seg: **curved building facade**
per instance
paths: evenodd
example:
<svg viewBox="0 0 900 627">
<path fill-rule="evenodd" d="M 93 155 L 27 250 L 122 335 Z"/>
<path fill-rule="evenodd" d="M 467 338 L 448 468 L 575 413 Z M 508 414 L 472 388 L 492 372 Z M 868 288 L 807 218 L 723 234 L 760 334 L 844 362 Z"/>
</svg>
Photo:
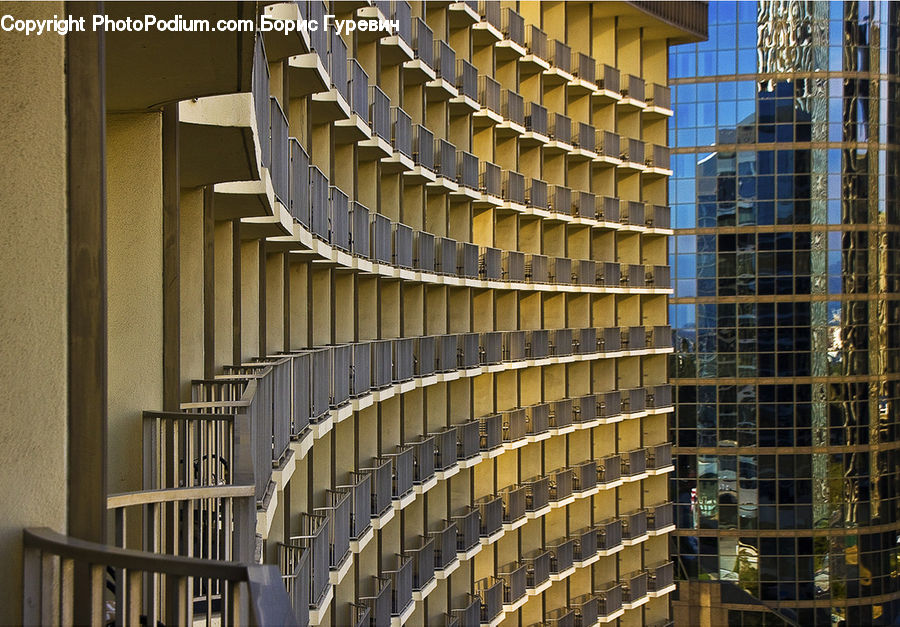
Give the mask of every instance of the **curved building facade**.
<svg viewBox="0 0 900 627">
<path fill-rule="evenodd" d="M 669 56 L 675 118 L 669 133 L 675 150 L 670 191 L 675 232 L 669 251 L 675 294 L 669 309 L 677 346 L 671 368 L 677 397 L 673 435 L 677 467 L 672 483 L 677 525 L 675 548 L 680 597 L 675 603 L 676 624 L 698 624 L 703 615 L 714 624 L 892 625 L 900 614 L 898 468 L 900 464 L 900 292 L 900 200 L 898 196 L 900 111 L 897 98 L 900 75 L 900 6 L 886 2 L 762 2 L 713 2 L 708 42 L 674 47 Z"/>
<path fill-rule="evenodd" d="M 0 65 L 20 77 L 0 97 L 9 132 L 1 138 L 4 293 L 0 345 L 18 364 L 1 375 L 0 540 L 7 585 L 0 588 L 0 623 L 354 625 L 360 627 L 618 624 L 625 626 L 669 625 L 674 576 L 669 551 L 672 530 L 669 357 L 668 178 L 668 45 L 705 37 L 706 3 L 305 1 L 287 2 L 17 4 L 6 9 L 18 19 L 106 13 L 114 25 L 149 12 L 172 25 L 216 25 L 184 32 L 152 29 L 0 37 Z M 258 27 L 276 19 L 309 25 L 298 31 Z"/>
</svg>

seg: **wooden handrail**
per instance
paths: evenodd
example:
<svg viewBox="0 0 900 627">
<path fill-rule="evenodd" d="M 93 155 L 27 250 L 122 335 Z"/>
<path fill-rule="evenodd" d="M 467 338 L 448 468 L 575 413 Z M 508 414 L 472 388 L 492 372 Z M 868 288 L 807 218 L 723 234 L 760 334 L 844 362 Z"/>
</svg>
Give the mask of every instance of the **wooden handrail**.
<svg viewBox="0 0 900 627">
<path fill-rule="evenodd" d="M 202 486 L 171 488 L 130 492 L 109 495 L 107 499 L 107 509 L 113 509 L 138 505 L 210 498 L 230 498 L 253 497 L 255 493 L 255 485 L 217 485 L 215 486 Z"/>
</svg>

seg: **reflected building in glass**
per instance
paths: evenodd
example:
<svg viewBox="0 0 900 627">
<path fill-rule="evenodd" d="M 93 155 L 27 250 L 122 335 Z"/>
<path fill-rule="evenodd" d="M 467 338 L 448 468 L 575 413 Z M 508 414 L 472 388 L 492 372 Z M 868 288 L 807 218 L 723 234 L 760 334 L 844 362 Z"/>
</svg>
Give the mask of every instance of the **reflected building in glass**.
<svg viewBox="0 0 900 627">
<path fill-rule="evenodd" d="M 681 581 L 674 607 L 675 625 L 866 625 L 895 624 L 900 616 L 900 424 L 900 108 L 900 2 L 711 2 L 709 41 L 670 49 L 670 73 L 675 114 L 669 138 L 676 151 L 670 189 L 675 234 L 670 249 L 675 291 L 669 315 L 677 336 L 672 368 L 677 397 L 674 431 L 677 461 L 672 490 L 677 505 L 676 566 Z"/>
</svg>

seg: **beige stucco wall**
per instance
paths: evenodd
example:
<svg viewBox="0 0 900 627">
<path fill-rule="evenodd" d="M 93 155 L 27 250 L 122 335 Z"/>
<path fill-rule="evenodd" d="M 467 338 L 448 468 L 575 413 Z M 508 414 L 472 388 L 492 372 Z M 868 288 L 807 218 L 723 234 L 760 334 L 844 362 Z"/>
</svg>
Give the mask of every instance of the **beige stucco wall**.
<svg viewBox="0 0 900 627">
<path fill-rule="evenodd" d="M 0 372 L 0 563 L 0 624 L 20 622 L 22 591 L 21 539 L 23 526 L 46 526 L 65 532 L 66 518 L 67 295 L 67 225 L 64 39 L 5 33 L 0 38 L 0 113 L 4 125 L 0 138 L 0 346 L 6 365 Z M 0 13 L 42 18 L 64 13 L 62 3 L 49 3 L 38 6 L 0 2 Z"/>
<path fill-rule="evenodd" d="M 107 119 L 107 170 L 108 316 L 108 492 L 114 493 L 141 489 L 141 459 L 142 451 L 141 410 L 162 408 L 162 183 L 161 113 L 109 115 Z"/>
</svg>

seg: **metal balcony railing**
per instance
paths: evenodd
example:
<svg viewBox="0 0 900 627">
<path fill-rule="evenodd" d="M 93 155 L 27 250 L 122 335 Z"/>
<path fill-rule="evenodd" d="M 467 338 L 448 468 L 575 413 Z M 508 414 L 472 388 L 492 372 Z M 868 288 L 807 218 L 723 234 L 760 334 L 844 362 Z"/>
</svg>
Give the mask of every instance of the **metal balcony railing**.
<svg viewBox="0 0 900 627">
<path fill-rule="evenodd" d="M 549 257 L 548 272 L 550 282 L 558 284 L 569 284 L 573 282 L 571 262 L 571 259 L 564 257 Z"/>
<path fill-rule="evenodd" d="M 526 255 L 525 270 L 525 278 L 534 283 L 545 283 L 549 282 L 548 260 L 546 256 L 537 254 Z"/>
<path fill-rule="evenodd" d="M 330 569 L 338 569 L 350 552 L 350 542 L 352 507 L 352 493 L 348 490 L 326 490 L 326 507 L 316 508 L 315 512 L 328 518 L 329 522 Z"/>
<path fill-rule="evenodd" d="M 399 267 L 408 269 L 413 267 L 413 232 L 411 228 L 405 225 L 398 223 L 392 223 L 393 237 L 393 260 L 395 265 Z"/>
<path fill-rule="evenodd" d="M 501 30 L 502 26 L 501 19 L 501 4 L 499 0 L 479 0 L 478 4 L 480 14 L 486 22 L 493 26 L 498 30 Z"/>
<path fill-rule="evenodd" d="M 371 368 L 373 362 L 371 352 L 372 345 L 367 342 L 359 342 L 351 345 L 352 349 L 352 362 L 350 395 L 355 398 L 368 394 L 371 388 L 372 379 Z"/>
<path fill-rule="evenodd" d="M 621 155 L 621 143 L 619 135 L 610 131 L 597 129 L 595 141 L 598 154 L 618 159 Z"/>
<path fill-rule="evenodd" d="M 414 49 L 416 58 L 420 60 L 430 68 L 434 68 L 434 53 L 433 32 L 421 18 L 417 17 L 413 19 Z"/>
<path fill-rule="evenodd" d="M 480 455 L 480 422 L 476 420 L 472 420 L 457 426 L 457 433 L 458 440 L 457 445 L 457 458 L 460 460 L 469 460 Z"/>
<path fill-rule="evenodd" d="M 315 166 L 309 166 L 311 221 L 312 233 L 325 242 L 329 242 L 329 212 L 330 208 L 328 180 L 319 168 Z"/>
<path fill-rule="evenodd" d="M 527 565 L 514 562 L 500 567 L 498 570 L 498 574 L 503 581 L 504 585 L 503 603 L 506 605 L 511 605 L 515 603 L 526 595 L 527 579 Z"/>
<path fill-rule="evenodd" d="M 481 609 L 480 624 L 490 624 L 502 611 L 502 606 L 504 587 L 503 580 L 491 577 L 476 581 L 475 590 L 481 602 Z"/>
<path fill-rule="evenodd" d="M 575 623 L 576 627 L 586 627 L 597 624 L 599 617 L 599 599 L 589 594 L 585 594 L 575 598 L 572 602 L 572 607 L 575 614 Z"/>
<path fill-rule="evenodd" d="M 435 346 L 436 340 L 435 336 L 415 337 L 415 347 L 414 351 L 415 363 L 415 371 L 417 376 L 422 377 L 430 375 L 435 372 L 436 360 L 436 351 Z"/>
<path fill-rule="evenodd" d="M 550 41 L 550 60 L 553 65 L 566 72 L 571 72 L 571 48 L 564 43 L 554 39 Z"/>
<path fill-rule="evenodd" d="M 352 507 L 349 536 L 353 540 L 358 540 L 363 537 L 371 525 L 372 507 L 372 492 L 373 486 L 372 473 L 366 472 L 351 472 L 352 483 L 338 488 L 348 490 L 351 494 Z"/>
<path fill-rule="evenodd" d="M 478 75 L 478 101 L 482 108 L 501 114 L 502 113 L 501 104 L 501 88 L 499 82 L 486 75 Z"/>
<path fill-rule="evenodd" d="M 475 505 L 478 509 L 480 524 L 480 528 L 479 533 L 481 537 L 489 537 L 501 530 L 504 519 L 504 500 L 501 496 L 487 495 L 475 500 Z"/>
<path fill-rule="evenodd" d="M 653 566 L 648 569 L 648 573 L 647 587 L 649 592 L 659 592 L 674 584 L 674 564 L 671 560 L 663 563 Z"/>
<path fill-rule="evenodd" d="M 350 223 L 349 200 L 348 196 L 337 187 L 330 185 L 331 216 L 332 214 L 331 231 L 330 240 L 333 246 L 345 251 L 350 251 Z"/>
<path fill-rule="evenodd" d="M 302 351 L 289 354 L 292 361 L 292 379 L 290 387 L 293 392 L 293 415 L 291 429 L 291 437 L 298 438 L 304 435 L 309 426 L 312 415 L 311 394 L 312 389 L 311 380 L 311 371 L 312 357 L 310 352 Z"/>
<path fill-rule="evenodd" d="M 622 397 L 622 413 L 630 414 L 644 411 L 646 407 L 646 389 L 642 388 L 635 388 L 621 391 Z"/>
<path fill-rule="evenodd" d="M 645 212 L 645 222 L 648 227 L 663 229 L 667 229 L 671 228 L 670 206 L 666 205 L 650 205 Z"/>
<path fill-rule="evenodd" d="M 393 383 L 399 383 L 409 381 L 415 376 L 415 338 L 399 338 L 392 340 L 393 350 Z"/>
<path fill-rule="evenodd" d="M 254 49 L 251 92 L 253 101 L 257 134 L 260 143 L 262 166 L 268 168 L 271 164 L 271 146 L 270 117 L 271 113 L 270 96 L 270 80 L 268 64 L 262 38 L 257 38 Z"/>
<path fill-rule="evenodd" d="M 411 46 L 413 45 L 412 28 L 411 7 L 408 1 L 402 0 L 394 0 L 391 2 L 392 8 L 392 19 L 399 24 L 397 33 L 401 40 Z"/>
<path fill-rule="evenodd" d="M 646 274 L 644 266 L 631 264 L 632 265 L 621 264 L 620 279 L 623 285 L 628 287 L 641 288 L 646 287 Z"/>
<path fill-rule="evenodd" d="M 479 160 L 475 155 L 465 151 L 458 151 L 457 156 L 457 163 L 458 183 L 464 187 L 475 190 L 479 190 Z"/>
<path fill-rule="evenodd" d="M 659 409 L 672 406 L 673 402 L 673 393 L 671 385 L 666 384 L 664 385 L 658 385 L 653 387 L 647 396 L 647 406 L 655 409 Z"/>
<path fill-rule="evenodd" d="M 390 112 L 392 123 L 392 145 L 394 150 L 411 159 L 413 155 L 412 126 L 410 116 L 400 107 L 391 107 Z"/>
<path fill-rule="evenodd" d="M 567 427 L 573 424 L 574 411 L 573 410 L 573 404 L 571 398 L 550 402 L 550 426 L 555 429 L 559 429 Z"/>
<path fill-rule="evenodd" d="M 526 28 L 526 43 L 531 54 L 541 59 L 548 60 L 548 42 L 546 33 L 536 26 L 531 25 Z"/>
<path fill-rule="evenodd" d="M 457 60 L 456 85 L 459 95 L 467 97 L 477 102 L 478 100 L 478 71 L 476 67 L 464 59 Z"/>
<path fill-rule="evenodd" d="M 390 624 L 394 592 L 391 579 L 388 577 L 373 577 L 374 592 L 373 596 L 360 598 L 368 612 L 369 622 L 358 622 L 359 626 L 369 627 L 371 625 L 385 625 Z M 365 611 L 363 614 L 361 618 L 365 616 Z"/>
<path fill-rule="evenodd" d="M 364 604 L 352 604 L 351 615 L 354 621 L 352 624 L 356 627 L 368 627 L 371 625 L 372 617 L 372 608 Z"/>
<path fill-rule="evenodd" d="M 621 269 L 620 264 L 613 262 L 601 262 L 598 271 L 598 283 L 605 286 L 617 287 L 621 284 Z"/>
<path fill-rule="evenodd" d="M 527 331 L 527 356 L 531 359 L 539 359 L 548 357 L 550 355 L 549 346 L 549 331 L 545 329 Z"/>
<path fill-rule="evenodd" d="M 430 537 L 422 540 L 422 545 L 418 548 L 409 551 L 413 568 L 413 578 L 412 589 L 416 591 L 421 591 L 430 583 L 434 580 L 435 574 L 435 539 Z"/>
<path fill-rule="evenodd" d="M 435 272 L 435 238 L 432 234 L 421 231 L 415 231 L 415 268 L 425 272 Z"/>
<path fill-rule="evenodd" d="M 331 399 L 331 387 L 329 374 L 332 370 L 332 352 L 328 347 L 311 351 L 311 360 L 310 367 L 312 375 L 311 396 L 311 422 L 320 422 L 328 413 Z"/>
<path fill-rule="evenodd" d="M 482 247 L 479 258 L 479 276 L 484 280 L 500 280 L 502 277 L 501 254 L 501 250 L 493 247 Z"/>
<path fill-rule="evenodd" d="M 524 18 L 514 10 L 508 8 L 503 10 L 502 15 L 502 31 L 506 38 L 523 47 L 526 45 Z"/>
<path fill-rule="evenodd" d="M 596 131 L 592 125 L 579 122 L 573 122 L 571 131 L 575 141 L 576 146 L 590 152 L 596 152 Z"/>
<path fill-rule="evenodd" d="M 617 582 L 611 582 L 600 587 L 595 593 L 599 601 L 598 610 L 599 616 L 605 618 L 617 613 L 622 607 L 622 586 Z"/>
<path fill-rule="evenodd" d="M 290 138 L 291 171 L 290 208 L 291 215 L 306 228 L 310 229 L 310 191 L 309 168 L 309 157 L 296 138 Z"/>
<path fill-rule="evenodd" d="M 619 93 L 620 89 L 620 74 L 617 68 L 604 64 L 598 66 L 597 84 L 600 89 L 604 89 L 614 93 Z"/>
<path fill-rule="evenodd" d="M 537 436 L 545 433 L 549 430 L 550 416 L 550 405 L 546 403 L 531 405 L 525 408 L 525 429 L 527 435 Z"/>
<path fill-rule="evenodd" d="M 597 396 L 592 394 L 578 398 L 573 408 L 574 420 L 580 423 L 586 423 L 595 420 L 598 416 L 598 405 Z"/>
<path fill-rule="evenodd" d="M 626 477 L 639 475 L 646 472 L 646 450 L 642 448 L 632 450 L 621 454 L 622 475 Z"/>
<path fill-rule="evenodd" d="M 555 113 L 550 117 L 549 131 L 550 137 L 555 140 L 566 144 L 572 144 L 572 120 L 568 117 L 559 113 Z"/>
<path fill-rule="evenodd" d="M 573 338 L 573 329 L 553 329 L 550 337 L 551 353 L 554 356 L 567 356 L 573 354 L 574 343 Z"/>
<path fill-rule="evenodd" d="M 369 89 L 370 110 L 369 112 L 372 130 L 375 135 L 388 142 L 392 140 L 391 129 L 391 110 L 390 101 L 387 95 L 376 85 L 371 85 Z"/>
<path fill-rule="evenodd" d="M 525 204 L 526 200 L 525 187 L 525 176 L 514 171 L 502 170 L 502 193 L 503 197 L 511 202 L 521 204 Z"/>
<path fill-rule="evenodd" d="M 496 164 L 484 161 L 480 161 L 480 183 L 479 187 L 481 191 L 488 195 L 498 197 L 502 196 L 502 180 L 501 169 Z"/>
<path fill-rule="evenodd" d="M 480 335 L 480 346 L 479 344 L 480 362 L 483 365 L 499 364 L 502 360 L 502 332 L 485 332 Z"/>
<path fill-rule="evenodd" d="M 599 197 L 596 206 L 596 217 L 601 220 L 608 222 L 617 222 L 620 220 L 619 209 L 619 202 L 618 198 L 610 197 Z"/>
<path fill-rule="evenodd" d="M 462 369 L 468 369 L 478 367 L 480 362 L 479 334 L 475 333 L 458 334 L 457 356 L 458 354 L 458 367 Z"/>
<path fill-rule="evenodd" d="M 622 516 L 622 534 L 623 540 L 635 540 L 647 534 L 647 513 L 644 509 L 636 512 Z"/>
<path fill-rule="evenodd" d="M 434 170 L 434 137 L 430 130 L 419 124 L 413 126 L 413 157 L 414 163 L 428 170 Z"/>
<path fill-rule="evenodd" d="M 461 608 L 455 608 L 451 610 L 451 617 L 446 627 L 464 627 L 470 625 L 479 625 L 482 609 L 480 597 L 476 596 L 470 596 L 468 605 Z"/>
<path fill-rule="evenodd" d="M 358 115 L 368 126 L 369 120 L 369 100 L 368 75 L 356 59 L 350 59 L 349 85 L 350 100 L 349 104 L 352 113 Z"/>
<path fill-rule="evenodd" d="M 655 470 L 666 468 L 672 465 L 672 447 L 671 443 L 665 443 L 647 447 L 646 452 L 647 457 L 646 466 L 648 469 Z"/>
<path fill-rule="evenodd" d="M 527 587 L 530 589 L 536 589 L 550 579 L 551 556 L 549 552 L 543 549 L 538 549 L 527 554 L 523 557 L 523 561 L 527 567 Z"/>
<path fill-rule="evenodd" d="M 627 327 L 622 330 L 622 346 L 623 350 L 628 350 L 632 351 L 637 350 L 643 350 L 646 346 L 646 329 L 643 327 Z"/>
<path fill-rule="evenodd" d="M 279 568 L 297 624 L 302 625 L 308 624 L 310 604 L 310 553 L 298 544 L 287 543 L 278 545 L 279 557 Z M 158 622 L 152 610 L 141 614 L 150 620 Z M 228 622 L 228 610 L 223 606 L 222 622 Z M 146 590 L 153 590 L 153 586 L 146 586 Z M 30 622 L 26 615 L 26 623 Z M 116 586 L 117 590 L 119 583 L 117 580 Z"/>
<path fill-rule="evenodd" d="M 439 372 L 450 372 L 456 370 L 458 366 L 457 345 L 458 341 L 456 335 L 445 335 L 436 337 L 436 345 L 437 359 L 436 370 Z"/>
<path fill-rule="evenodd" d="M 503 443 L 512 443 L 524 438 L 527 432 L 527 417 L 525 408 L 517 408 L 519 409 L 507 410 L 499 413 L 502 418 L 503 432 Z"/>
<path fill-rule="evenodd" d="M 499 491 L 503 506 L 503 523 L 513 523 L 525 517 L 526 507 L 526 488 L 523 486 L 517 486 L 513 485 L 505 488 Z"/>
<path fill-rule="evenodd" d="M 457 558 L 457 543 L 458 527 L 456 522 L 449 522 L 439 531 L 434 532 L 429 532 L 429 536 L 434 540 L 434 555 L 433 568 L 440 571 L 444 570 L 450 566 Z M 476 542 L 478 541 L 476 532 Z"/>
<path fill-rule="evenodd" d="M 666 109 L 671 109 L 671 104 L 670 89 L 669 87 L 653 83 L 649 85 L 649 89 L 646 90 L 646 101 L 648 105 L 650 105 Z"/>
<path fill-rule="evenodd" d="M 575 275 L 575 280 L 577 284 L 584 285 L 595 285 L 597 282 L 597 263 L 589 260 L 579 260 L 573 271 Z M 588 353 L 592 351 L 584 351 Z"/>
<path fill-rule="evenodd" d="M 675 524 L 674 519 L 674 507 L 672 503 L 665 503 L 648 508 L 647 515 L 647 523 L 648 529 L 655 531 L 660 531 Z"/>
<path fill-rule="evenodd" d="M 573 491 L 577 493 L 582 493 L 591 490 L 597 486 L 598 480 L 598 471 L 597 462 L 590 460 L 575 465 L 573 469 Z"/>
<path fill-rule="evenodd" d="M 396 560 L 397 566 L 395 570 L 387 570 L 383 573 L 390 578 L 393 593 L 392 600 L 391 616 L 400 616 L 412 602 L 413 580 L 413 562 L 408 556 L 398 555 Z"/>
<path fill-rule="evenodd" d="M 572 210 L 572 192 L 568 187 L 557 185 L 548 185 L 548 205 L 550 210 L 560 213 L 569 214 Z"/>
<path fill-rule="evenodd" d="M 525 113 L 524 124 L 527 130 L 545 136 L 548 134 L 548 123 L 547 109 L 539 104 L 532 102 L 525 103 Z"/>
<path fill-rule="evenodd" d="M 645 97 L 645 84 L 643 79 L 639 77 L 631 75 L 626 75 L 625 84 L 621 92 L 623 96 L 633 99 L 637 101 L 643 102 Z"/>
<path fill-rule="evenodd" d="M 372 478 L 371 486 L 372 490 L 371 499 L 371 509 L 373 517 L 380 517 L 392 506 L 391 502 L 392 498 L 392 483 L 393 467 L 392 460 L 388 458 L 376 458 L 371 467 L 363 468 L 359 471 L 362 473 L 368 473 Z"/>
<path fill-rule="evenodd" d="M 525 491 L 525 510 L 528 512 L 536 512 L 548 506 L 550 501 L 550 477 L 545 476 L 523 481 L 521 486 Z"/>
<path fill-rule="evenodd" d="M 378 340 L 370 343 L 371 349 L 371 376 L 372 374 L 371 385 L 372 389 L 377 390 L 385 388 L 392 384 L 393 380 L 393 367 L 392 344 L 391 340 Z"/>
<path fill-rule="evenodd" d="M 434 42 L 435 68 L 437 78 L 443 79 L 452 85 L 456 85 L 456 61 L 455 52 L 453 48 L 443 40 L 439 40 Z"/>
<path fill-rule="evenodd" d="M 345 101 L 349 101 L 348 86 L 348 60 L 347 47 L 336 28 L 330 30 L 329 71 L 332 83 L 332 87 L 342 96 Z"/>
<path fill-rule="evenodd" d="M 446 471 L 457 463 L 458 441 L 457 427 L 448 427 L 441 431 L 433 434 L 435 451 L 433 466 L 438 471 Z"/>
<path fill-rule="evenodd" d="M 331 558 L 330 533 L 330 522 L 329 517 L 300 512 L 300 535 L 291 537 L 290 542 L 299 544 L 304 550 L 309 552 L 311 573 L 310 577 L 309 600 L 311 606 L 318 606 L 329 588 L 329 574 Z"/>
<path fill-rule="evenodd" d="M 525 126 L 525 111 L 523 98 L 517 93 L 511 90 L 503 89 L 501 96 L 502 115 L 505 119 L 521 126 Z"/>
<path fill-rule="evenodd" d="M 649 285 L 658 288 L 668 288 L 671 286 L 670 277 L 670 266 L 654 265 L 656 266 L 648 266 L 647 271 L 647 277 Z"/>
<path fill-rule="evenodd" d="M 639 139 L 633 138 L 625 138 L 626 140 L 624 146 L 619 147 L 622 151 L 621 158 L 625 161 L 637 164 L 645 164 L 645 147 L 644 142 Z M 636 224 L 643 224 L 643 219 L 640 222 L 636 221 L 632 223 Z"/>
<path fill-rule="evenodd" d="M 479 444 L 481 451 L 487 452 L 495 450 L 502 447 L 503 439 L 503 418 L 498 414 L 479 418 Z"/>
<path fill-rule="evenodd" d="M 562 468 L 550 473 L 549 482 L 549 495 L 550 501 L 557 503 L 566 499 L 573 495 L 574 481 L 574 470 L 570 468 Z"/>
<path fill-rule="evenodd" d="M 438 236 L 435 240 L 435 270 L 441 274 L 454 275 L 457 273 L 457 241 L 452 239 Z"/>
<path fill-rule="evenodd" d="M 571 64 L 573 74 L 578 77 L 590 83 L 594 83 L 596 66 L 594 59 L 588 55 L 580 52 L 576 53 L 573 52 Z"/>
<path fill-rule="evenodd" d="M 547 184 L 542 180 L 534 178 L 528 178 L 526 186 L 526 202 L 529 206 L 540 209 L 549 209 L 547 189 Z"/>
<path fill-rule="evenodd" d="M 350 249 L 353 254 L 360 257 L 370 257 L 370 212 L 365 206 L 355 200 L 350 207 L 350 224 L 351 228 L 350 237 Z"/>
<path fill-rule="evenodd" d="M 391 221 L 385 216 L 378 213 L 373 213 L 371 223 L 370 240 L 371 258 L 374 262 L 389 264 L 392 260 L 392 242 Z"/>
<path fill-rule="evenodd" d="M 578 530 L 569 537 L 574 541 L 573 552 L 573 561 L 582 562 L 589 560 L 596 555 L 598 548 L 598 530 L 593 527 L 589 527 Z"/>
<path fill-rule="evenodd" d="M 576 612 L 574 608 L 565 607 L 561 607 L 552 610 L 546 613 L 542 624 L 548 627 L 576 627 Z"/>
<path fill-rule="evenodd" d="M 457 274 L 464 277 L 473 278 L 477 278 L 478 274 L 478 263 L 479 257 L 477 245 L 467 242 L 457 242 Z"/>
<path fill-rule="evenodd" d="M 616 519 L 611 519 L 600 523 L 596 526 L 597 534 L 598 550 L 610 551 L 622 545 L 623 534 L 623 524 L 622 520 Z"/>
<path fill-rule="evenodd" d="M 271 126 L 271 163 L 270 167 L 272 184 L 276 199 L 286 208 L 290 207 L 290 185 L 291 167 L 288 122 L 281 107 L 275 98 L 271 98 L 271 112 L 270 116 Z"/>
<path fill-rule="evenodd" d="M 646 159 L 646 165 L 653 167 L 668 170 L 670 169 L 670 150 L 668 146 L 654 145 L 650 145 L 650 152 Z"/>
<path fill-rule="evenodd" d="M 621 458 L 617 455 L 611 455 L 601 459 L 598 468 L 598 478 L 601 483 L 605 485 L 618 481 L 621 477 Z"/>
<path fill-rule="evenodd" d="M 392 460 L 392 499 L 399 500 L 413 489 L 415 468 L 414 449 L 412 446 L 402 447 L 398 447 L 398 452 L 384 456 Z"/>
<path fill-rule="evenodd" d="M 648 595 L 647 592 L 648 576 L 646 572 L 636 572 L 621 576 L 620 580 L 622 587 L 622 600 L 623 604 L 635 604 Z"/>
<path fill-rule="evenodd" d="M 456 526 L 457 531 L 456 540 L 456 552 L 464 553 L 476 546 L 480 543 L 481 528 L 480 507 L 475 508 L 467 508 L 466 514 L 452 516 L 451 519 Z"/>
<path fill-rule="evenodd" d="M 507 281 L 516 282 L 523 282 L 526 278 L 526 272 L 525 255 L 517 251 L 502 251 L 502 278 Z"/>
</svg>

